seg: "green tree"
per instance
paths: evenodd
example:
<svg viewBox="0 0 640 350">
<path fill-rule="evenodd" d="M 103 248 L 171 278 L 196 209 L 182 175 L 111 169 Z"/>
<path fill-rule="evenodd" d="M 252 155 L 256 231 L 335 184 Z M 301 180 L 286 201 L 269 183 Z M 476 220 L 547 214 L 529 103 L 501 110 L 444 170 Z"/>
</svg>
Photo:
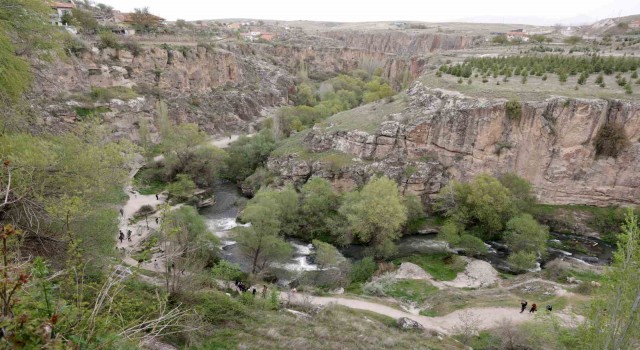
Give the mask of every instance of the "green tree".
<svg viewBox="0 0 640 350">
<path fill-rule="evenodd" d="M 203 217 L 199 215 L 198 210 L 191 206 L 186 205 L 174 210 L 163 209 L 163 217 L 161 229 L 161 238 L 160 247 L 164 251 L 165 261 L 165 279 L 168 293 L 179 293 L 193 289 L 196 281 L 188 275 L 185 271 L 196 274 L 206 267 L 212 265 L 217 253 L 219 242 L 217 238 L 209 232 Z"/>
<path fill-rule="evenodd" d="M 315 92 L 313 87 L 306 83 L 302 83 L 297 88 L 297 92 L 295 97 L 295 101 L 296 105 L 303 105 L 312 106 L 316 105 L 317 101 Z"/>
<path fill-rule="evenodd" d="M 355 263 L 351 271 L 351 279 L 353 283 L 363 283 L 369 280 L 377 270 L 377 265 L 372 257 L 366 257 L 361 260 Z"/>
<path fill-rule="evenodd" d="M 519 271 L 524 271 L 532 269 L 536 267 L 536 258 L 537 258 L 536 254 L 532 252 L 528 252 L 523 250 L 512 254 L 506 259 L 509 265 Z"/>
<path fill-rule="evenodd" d="M 587 320 L 580 330 L 581 347 L 585 349 L 602 349 L 611 350 L 635 348 L 640 340 L 640 329 L 638 325 L 640 321 L 640 275 L 638 271 L 640 264 L 640 228 L 638 224 L 638 217 L 629 209 L 618 240 L 618 245 L 611 265 L 606 271 L 603 285 L 591 305 L 591 311 Z"/>
<path fill-rule="evenodd" d="M 353 234 L 359 241 L 370 244 L 375 255 L 385 257 L 391 255 L 395 249 L 393 241 L 400 237 L 402 227 L 407 221 L 407 210 L 404 205 L 396 183 L 385 177 L 374 179 L 368 183 L 359 191 L 347 194 L 339 210 L 346 219 L 348 224 L 347 230 Z"/>
<path fill-rule="evenodd" d="M 313 239 L 324 235 L 330 233 L 327 219 L 335 215 L 340 203 L 338 194 L 333 189 L 331 184 L 328 180 L 318 177 L 312 177 L 301 189 L 300 220 L 302 224 L 302 228 L 300 231 L 300 236 L 305 239 Z"/>
<path fill-rule="evenodd" d="M 484 242 L 480 239 L 472 235 L 463 233 L 460 237 L 460 240 L 458 244 L 459 247 L 465 249 L 468 254 L 473 255 L 482 255 L 487 253 L 487 249 Z"/>
<path fill-rule="evenodd" d="M 464 234 L 464 227 L 458 223 L 452 220 L 447 220 L 443 226 L 441 227 L 437 237 L 438 239 L 449 243 L 454 246 L 460 242 L 461 238 L 461 234 Z"/>
<path fill-rule="evenodd" d="M 331 267 L 336 267 L 345 261 L 345 259 L 342 255 L 333 245 L 317 240 L 313 240 L 312 243 L 316 250 L 315 255 L 315 262 L 320 270 Z"/>
<path fill-rule="evenodd" d="M 507 222 L 505 235 L 506 241 L 510 248 L 515 252 L 525 251 L 536 254 L 544 254 L 546 251 L 546 243 L 549 236 L 548 231 L 548 227 L 541 225 L 529 214 L 523 214 L 514 217 Z"/>
<path fill-rule="evenodd" d="M 263 270 L 272 262 L 280 262 L 285 261 L 290 258 L 293 250 L 290 244 L 284 241 L 280 236 L 268 234 L 268 231 L 264 231 L 260 228 L 251 226 L 253 227 L 240 227 L 235 229 L 237 233 L 236 237 L 241 251 L 251 259 L 251 272 L 255 274 Z"/>
<path fill-rule="evenodd" d="M 532 192 L 532 184 L 525 179 L 513 173 L 507 173 L 500 176 L 498 179 L 502 185 L 510 191 L 513 204 L 514 204 L 519 211 L 529 211 L 536 203 L 536 198 Z"/>
<path fill-rule="evenodd" d="M 91 12 L 85 11 L 77 8 L 73 8 L 71 12 L 71 22 L 70 24 L 75 26 L 85 33 L 92 34 L 97 32 L 99 28 L 99 24 Z"/>
<path fill-rule="evenodd" d="M 226 149 L 228 156 L 225 162 L 226 166 L 224 177 L 233 181 L 243 181 L 248 177 L 260 166 L 264 165 L 269 155 L 275 148 L 275 141 L 269 130 L 265 130 L 251 137 L 247 137 L 243 136 L 233 143 Z"/>
<path fill-rule="evenodd" d="M 480 174 L 471 183 L 463 184 L 453 181 L 442 189 L 438 195 L 436 206 L 447 217 L 468 228 L 473 228 L 473 232 L 486 239 L 500 238 L 500 233 L 503 229 L 506 222 L 517 213 L 517 208 L 513 205 L 511 192 L 495 178 L 487 174 Z"/>
<path fill-rule="evenodd" d="M 192 196 L 197 188 L 195 184 L 191 179 L 189 175 L 183 174 L 178 174 L 176 177 L 176 181 L 172 183 L 167 186 L 167 190 L 171 196 L 175 197 L 180 201 L 186 200 Z"/>
<path fill-rule="evenodd" d="M 161 24 L 161 19 L 155 15 L 151 14 L 148 7 L 143 8 L 138 8 L 134 9 L 134 13 L 130 14 L 130 20 L 133 26 L 138 32 L 147 33 L 156 32 Z"/>
</svg>

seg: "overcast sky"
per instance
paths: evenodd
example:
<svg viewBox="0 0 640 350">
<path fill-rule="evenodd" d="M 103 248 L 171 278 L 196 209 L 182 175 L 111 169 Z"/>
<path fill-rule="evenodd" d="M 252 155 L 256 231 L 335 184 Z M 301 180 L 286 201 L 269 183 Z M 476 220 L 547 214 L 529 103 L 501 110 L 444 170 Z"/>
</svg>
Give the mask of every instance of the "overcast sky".
<svg viewBox="0 0 640 350">
<path fill-rule="evenodd" d="M 305 20 L 349 22 L 406 20 L 415 21 L 440 22 L 464 19 L 491 19 L 495 22 L 508 22 L 512 19 L 528 20 L 534 22 L 543 19 L 552 22 L 557 20 L 598 19 L 635 14 L 640 14 L 640 0 L 537 0 L 533 1 L 505 0 L 391 0 L 384 1 L 376 0 L 361 1 L 339 0 L 325 0 L 315 1 L 293 0 L 286 1 L 272 0 L 104 0 L 96 2 L 102 2 L 122 11 L 130 11 L 139 7 L 149 7 L 151 12 L 172 21 L 179 18 L 188 20 L 234 18 L 272 19 L 279 20 Z"/>
</svg>

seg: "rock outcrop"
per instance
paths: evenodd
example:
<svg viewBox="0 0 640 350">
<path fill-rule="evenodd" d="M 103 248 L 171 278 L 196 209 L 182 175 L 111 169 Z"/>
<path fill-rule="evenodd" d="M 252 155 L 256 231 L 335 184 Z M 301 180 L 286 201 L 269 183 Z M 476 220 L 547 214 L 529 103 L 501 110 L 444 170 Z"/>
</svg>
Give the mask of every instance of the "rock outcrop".
<svg viewBox="0 0 640 350">
<path fill-rule="evenodd" d="M 209 134 L 234 133 L 252 133 L 260 119 L 271 114 L 271 108 L 289 104 L 296 89 L 296 75 L 304 68 L 311 77 L 320 80 L 359 69 L 383 68 L 382 76 L 388 79 L 397 90 L 414 80 L 425 70 L 427 59 L 420 56 L 406 56 L 342 47 L 324 47 L 237 43 L 229 42 L 218 47 L 204 46 L 167 46 L 144 48 L 99 49 L 95 47 L 60 61 L 40 64 L 31 97 L 41 116 L 40 124 L 49 129 L 63 128 L 84 117 L 78 114 L 78 108 L 89 110 L 100 109 L 104 121 L 115 120 L 114 134 L 125 135 L 134 140 L 139 139 L 138 131 L 141 120 L 147 118 L 149 125 L 154 125 L 153 119 L 156 114 L 156 102 L 160 98 L 167 102 L 170 117 L 177 122 L 196 122 Z M 91 96 L 92 87 L 111 89 L 117 87 L 133 88 L 140 98 L 131 109 L 129 101 L 98 101 Z"/>
<path fill-rule="evenodd" d="M 326 162 L 305 160 L 295 155 L 269 159 L 268 168 L 279 176 L 282 182 L 302 183 L 312 176 L 321 176 L 332 180 L 337 187 L 350 189 L 367 181 L 372 175 L 383 174 L 398 181 L 403 192 L 417 194 L 427 203 L 450 180 L 468 181 L 481 173 L 499 174 L 512 172 L 530 180 L 541 202 L 556 204 L 582 204 L 599 206 L 640 204 L 640 118 L 640 105 L 618 100 L 591 100 L 554 97 L 541 102 L 522 102 L 522 115 L 518 118 L 508 118 L 505 100 L 493 100 L 470 98 L 459 93 L 427 88 L 417 82 L 410 90 L 408 107 L 382 123 L 376 132 L 372 133 L 356 130 L 327 130 L 317 127 L 305 136 L 303 143 L 310 153 L 342 152 L 354 158 L 352 164 L 337 169 Z M 615 123 L 624 127 L 628 145 L 616 158 L 598 156 L 593 142 L 601 127 L 608 123 Z"/>
</svg>

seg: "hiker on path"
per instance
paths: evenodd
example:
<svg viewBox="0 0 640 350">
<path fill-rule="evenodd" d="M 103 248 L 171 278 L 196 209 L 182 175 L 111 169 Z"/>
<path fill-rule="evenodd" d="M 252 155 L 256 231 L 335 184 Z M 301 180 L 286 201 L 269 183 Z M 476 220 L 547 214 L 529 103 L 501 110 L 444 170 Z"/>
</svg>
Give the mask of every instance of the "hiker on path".
<svg viewBox="0 0 640 350">
<path fill-rule="evenodd" d="M 159 195 L 157 194 L 155 194 L 156 200 L 159 200 Z"/>
<path fill-rule="evenodd" d="M 523 313 L 525 311 L 528 304 L 528 302 L 524 300 L 522 300 L 521 303 L 521 309 L 520 313 Z"/>
<path fill-rule="evenodd" d="M 536 312 L 537 310 L 537 306 L 534 302 L 534 305 L 533 303 L 529 312 L 530 313 Z"/>
<path fill-rule="evenodd" d="M 124 212 L 123 207 L 122 209 L 121 207 L 119 211 L 121 216 L 125 215 L 124 214 Z"/>
<path fill-rule="evenodd" d="M 155 219 L 155 223 L 158 224 L 159 223 L 159 219 L 157 216 Z"/>
<path fill-rule="evenodd" d="M 124 234 L 121 229 L 119 232 L 119 239 L 121 244 L 123 243 L 124 235 Z"/>
<path fill-rule="evenodd" d="M 257 292 L 255 287 L 253 287 L 252 292 L 253 297 L 257 296 L 256 295 L 256 291 Z"/>
<path fill-rule="evenodd" d="M 266 299 L 267 290 L 267 286 L 265 285 L 263 285 L 262 294 L 262 298 L 265 299 Z"/>
<path fill-rule="evenodd" d="M 127 230 L 127 238 L 130 243 L 131 241 L 131 235 L 132 231 L 131 230 Z"/>
<path fill-rule="evenodd" d="M 546 308 L 547 311 L 550 312 L 552 311 L 552 305 L 547 305 Z"/>
</svg>

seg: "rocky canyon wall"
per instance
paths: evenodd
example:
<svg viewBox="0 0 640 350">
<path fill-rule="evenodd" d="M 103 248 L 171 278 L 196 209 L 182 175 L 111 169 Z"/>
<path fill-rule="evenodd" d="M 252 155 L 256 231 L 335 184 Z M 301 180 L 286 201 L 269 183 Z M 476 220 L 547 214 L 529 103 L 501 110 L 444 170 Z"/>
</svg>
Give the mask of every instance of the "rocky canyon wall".
<svg viewBox="0 0 640 350">
<path fill-rule="evenodd" d="M 374 134 L 361 131 L 326 131 L 317 127 L 305 136 L 303 142 L 310 152 L 343 152 L 354 158 L 352 163 L 339 169 L 325 162 L 303 160 L 295 155 L 270 159 L 268 166 L 271 171 L 279 175 L 282 182 L 303 182 L 313 175 L 322 176 L 331 180 L 340 188 L 352 188 L 363 183 L 376 174 L 384 174 L 398 181 L 404 192 L 420 195 L 427 204 L 439 190 L 450 180 L 468 181 L 480 173 L 500 174 L 510 172 L 520 175 L 532 183 L 539 198 L 543 203 L 562 204 L 582 204 L 599 206 L 640 204 L 640 104 L 618 101 L 571 99 L 556 97 L 543 101 L 522 103 L 522 116 L 518 119 L 507 118 L 506 101 L 469 98 L 458 93 L 425 88 L 421 83 L 416 83 L 409 92 L 408 107 L 399 113 L 387 117 Z M 597 156 L 594 144 L 597 132 L 605 123 L 615 123 L 624 127 L 628 146 L 615 158 Z"/>
</svg>

